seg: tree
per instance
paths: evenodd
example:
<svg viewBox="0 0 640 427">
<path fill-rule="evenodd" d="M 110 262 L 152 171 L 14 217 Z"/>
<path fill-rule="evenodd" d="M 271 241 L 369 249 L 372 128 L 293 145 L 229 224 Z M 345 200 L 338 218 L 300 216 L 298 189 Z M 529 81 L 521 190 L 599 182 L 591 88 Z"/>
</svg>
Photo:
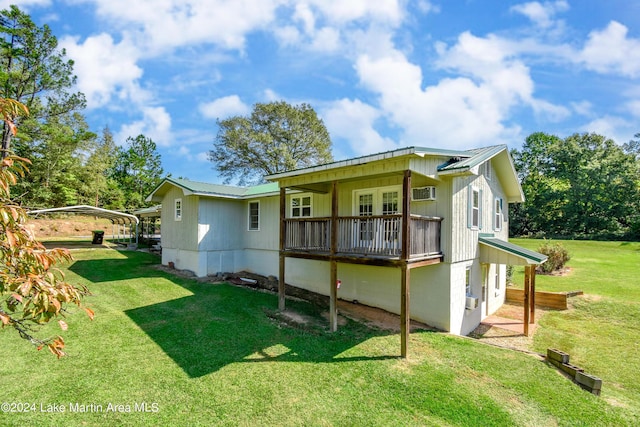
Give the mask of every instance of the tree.
<svg viewBox="0 0 640 427">
<path fill-rule="evenodd" d="M 257 103 L 249 117 L 237 116 L 217 121 L 219 129 L 213 149 L 209 153 L 209 159 L 216 164 L 216 169 L 228 184 L 235 177 L 239 185 L 263 182 L 264 175 L 331 162 L 333 160 L 331 152 L 331 140 L 322 120 L 318 118 L 312 107 L 304 103 L 295 107 L 281 100 L 280 102 Z"/>
<path fill-rule="evenodd" d="M 102 137 L 92 145 L 91 150 L 81 171 L 81 185 L 79 189 L 79 195 L 80 203 L 87 204 L 110 209 L 122 209 L 124 206 L 124 195 L 119 185 L 111 175 L 116 162 L 119 151 L 113 139 L 113 135 L 108 127 L 104 127 Z"/>
<path fill-rule="evenodd" d="M 16 138 L 14 146 L 17 156 L 31 159 L 32 165 L 29 175 L 16 186 L 21 195 L 22 204 L 35 207 L 57 207 L 71 205 L 80 203 L 81 191 L 86 183 L 85 176 L 86 161 L 84 157 L 95 145 L 96 136 L 89 128 L 82 115 L 78 113 L 71 113 L 62 115 L 48 117 L 45 123 L 38 123 L 39 132 L 31 138 Z"/>
<path fill-rule="evenodd" d="M 161 157 L 157 150 L 156 144 L 149 138 L 139 134 L 136 138 L 128 137 L 126 142 L 127 148 L 119 148 L 113 172 L 113 177 L 119 184 L 125 195 L 126 203 L 126 207 L 130 209 L 135 209 L 146 206 L 145 198 L 160 182 L 163 174 L 163 170 L 161 166 Z"/>
<path fill-rule="evenodd" d="M 514 152 L 514 162 L 518 171 L 526 200 L 521 209 L 511 209 L 511 230 L 512 234 L 543 233 L 554 235 L 590 236 L 604 233 L 619 235 L 630 232 L 640 206 L 639 164 L 634 153 L 603 136 L 591 133 L 575 134 L 563 139 L 542 133 L 534 133 L 527 138 L 521 151 Z"/>
<path fill-rule="evenodd" d="M 57 357 L 64 356 L 64 339 L 59 336 L 51 338 L 39 338 L 35 336 L 38 326 L 65 315 L 67 304 L 74 304 L 83 308 L 92 319 L 94 315 L 92 310 L 81 305 L 81 298 L 89 293 L 86 287 L 77 287 L 65 281 L 62 273 L 54 268 L 56 262 L 71 259 L 70 253 L 64 249 L 47 250 L 34 237 L 31 231 L 26 226 L 27 216 L 24 210 L 11 200 L 11 187 L 17 183 L 19 177 L 23 177 L 27 171 L 28 160 L 9 155 L 5 152 L 0 162 L 0 323 L 3 328 L 12 328 L 23 338 L 35 345 L 40 349 L 46 346 Z M 8 122 L 12 122 L 17 104 L 0 98 L 0 106 L 3 119 Z M 62 330 L 67 330 L 67 324 L 60 318 L 58 322 Z M 15 123 L 8 123 L 6 128 L 15 132 Z"/>
<path fill-rule="evenodd" d="M 39 27 L 34 24 L 30 17 L 15 6 L 0 12 L 0 98 L 13 99 L 27 106 L 30 112 L 28 120 L 36 122 L 75 111 L 85 107 L 85 99 L 83 93 L 69 93 L 68 91 L 75 83 L 73 72 L 73 61 L 65 59 L 66 51 L 57 49 L 57 40 L 47 25 Z M 10 151 L 13 134 L 7 121 L 5 121 L 2 136 L 2 152 L 3 157 Z M 35 136 L 38 132 L 37 126 L 31 126 L 27 123 L 20 123 L 14 115 L 10 122 L 20 124 L 22 134 Z"/>
</svg>

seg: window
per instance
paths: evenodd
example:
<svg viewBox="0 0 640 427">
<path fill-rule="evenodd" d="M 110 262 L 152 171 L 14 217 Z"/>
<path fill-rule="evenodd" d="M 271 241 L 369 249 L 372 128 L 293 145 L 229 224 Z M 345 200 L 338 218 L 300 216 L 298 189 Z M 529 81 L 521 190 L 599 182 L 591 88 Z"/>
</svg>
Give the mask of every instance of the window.
<svg viewBox="0 0 640 427">
<path fill-rule="evenodd" d="M 382 214 L 385 215 L 395 214 L 398 213 L 398 191 L 393 191 L 389 192 L 382 192 Z"/>
<path fill-rule="evenodd" d="M 465 277 L 465 291 L 467 296 L 471 296 L 472 295 L 471 288 L 470 275 L 471 277 L 471 268 L 470 266 L 466 268 Z"/>
<path fill-rule="evenodd" d="M 489 182 L 492 178 L 492 173 L 491 162 L 489 161 L 484 162 L 481 167 L 481 172 L 485 177 Z"/>
<path fill-rule="evenodd" d="M 500 288 L 500 284 L 499 267 L 497 264 L 495 267 L 495 285 L 494 283 L 495 291 L 495 295 L 498 296 L 499 294 Z"/>
<path fill-rule="evenodd" d="M 175 199 L 174 204 L 174 217 L 175 221 L 181 221 L 182 215 L 182 200 L 180 199 Z"/>
<path fill-rule="evenodd" d="M 495 198 L 494 207 L 494 230 L 498 231 L 502 229 L 503 216 L 502 199 L 500 198 Z"/>
<path fill-rule="evenodd" d="M 358 197 L 358 216 L 362 217 L 371 216 L 373 215 L 373 194 L 360 194 Z M 368 220 L 361 220 L 359 223 L 359 235 L 360 241 L 368 241 L 373 239 L 373 222 Z"/>
<path fill-rule="evenodd" d="M 312 217 L 312 200 L 311 196 L 305 195 L 300 196 L 291 197 L 291 218 L 308 217 Z"/>
<path fill-rule="evenodd" d="M 248 230 L 253 231 L 258 231 L 260 228 L 260 205 L 258 200 L 254 202 L 249 202 L 248 217 Z"/>
<path fill-rule="evenodd" d="M 469 197 L 468 204 L 468 227 L 474 229 L 482 229 L 482 191 L 473 187 L 469 186 L 468 193 Z"/>
</svg>

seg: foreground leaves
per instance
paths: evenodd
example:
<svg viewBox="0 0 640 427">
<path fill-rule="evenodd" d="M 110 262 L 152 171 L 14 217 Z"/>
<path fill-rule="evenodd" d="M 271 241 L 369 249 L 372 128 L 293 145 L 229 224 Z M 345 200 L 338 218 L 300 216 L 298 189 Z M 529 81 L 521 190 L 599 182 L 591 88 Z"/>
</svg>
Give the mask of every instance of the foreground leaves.
<svg viewBox="0 0 640 427">
<path fill-rule="evenodd" d="M 65 345 L 63 337 L 39 338 L 35 336 L 38 326 L 65 315 L 65 306 L 72 304 L 83 308 L 92 319 L 93 311 L 80 305 L 82 298 L 89 293 L 86 287 L 77 287 L 65 281 L 63 272 L 53 266 L 58 262 L 72 260 L 68 249 L 59 249 L 47 250 L 34 236 L 30 229 L 26 227 L 27 215 L 24 209 L 12 202 L 10 196 L 10 188 L 17 183 L 19 177 L 23 177 L 27 171 L 28 160 L 16 157 L 5 157 L 0 165 L 0 298 L 0 322 L 2 328 L 12 328 L 23 338 L 37 346 L 38 350 L 47 347 L 58 358 L 65 355 L 63 350 Z M 60 318 L 57 322 L 64 332 L 69 326 Z"/>
</svg>

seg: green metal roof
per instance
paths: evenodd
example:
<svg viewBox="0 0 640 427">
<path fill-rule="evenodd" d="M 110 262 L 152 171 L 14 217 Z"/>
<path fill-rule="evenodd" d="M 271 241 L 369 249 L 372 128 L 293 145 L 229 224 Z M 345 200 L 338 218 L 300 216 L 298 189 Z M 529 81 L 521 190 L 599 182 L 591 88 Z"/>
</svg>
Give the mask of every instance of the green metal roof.
<svg viewBox="0 0 640 427">
<path fill-rule="evenodd" d="M 474 155 L 471 151 L 465 151 L 433 148 L 419 147 L 414 146 L 404 148 L 347 159 L 310 167 L 286 171 L 266 176 L 267 180 L 277 180 L 282 178 L 315 172 L 335 169 L 343 167 L 360 165 L 375 161 L 390 159 L 408 155 L 454 157 L 468 158 Z"/>
<path fill-rule="evenodd" d="M 479 243 L 487 245 L 493 248 L 497 249 L 524 259 L 529 264 L 542 264 L 547 260 L 547 256 L 503 240 L 494 237 L 484 236 L 479 236 Z"/>
<path fill-rule="evenodd" d="M 469 150 L 466 152 L 470 157 L 438 167 L 438 172 L 473 168 L 498 154 L 503 150 L 507 150 L 507 145 L 498 145 L 494 146 Z"/>
<path fill-rule="evenodd" d="M 199 196 L 238 199 L 242 199 L 271 194 L 276 194 L 280 191 L 277 183 L 270 183 L 249 187 L 242 187 L 192 181 L 186 179 L 167 177 L 155 188 L 147 198 L 147 200 L 153 200 L 156 193 L 163 194 L 167 191 L 167 184 L 181 188 L 186 195 L 195 195 Z"/>
</svg>

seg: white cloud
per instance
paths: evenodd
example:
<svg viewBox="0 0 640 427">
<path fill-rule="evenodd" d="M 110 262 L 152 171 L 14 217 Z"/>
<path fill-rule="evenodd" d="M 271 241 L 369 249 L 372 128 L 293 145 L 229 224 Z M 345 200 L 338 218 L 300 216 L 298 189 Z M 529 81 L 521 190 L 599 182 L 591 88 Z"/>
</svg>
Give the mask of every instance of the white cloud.
<svg viewBox="0 0 640 427">
<path fill-rule="evenodd" d="M 136 137 L 141 134 L 151 139 L 159 146 L 168 146 L 174 143 L 171 133 L 171 117 L 163 107 L 143 107 L 142 110 L 143 119 L 128 124 L 124 124 L 116 135 L 116 142 L 122 144 L 129 137 Z"/>
<path fill-rule="evenodd" d="M 374 128 L 374 123 L 380 116 L 380 112 L 373 107 L 358 100 L 341 99 L 332 103 L 332 105 L 322 113 L 323 119 L 332 138 L 343 138 L 348 141 L 353 153 L 361 155 L 390 150 L 398 147 L 397 144 L 389 138 L 382 137 Z"/>
<path fill-rule="evenodd" d="M 250 107 L 243 103 L 237 95 L 232 95 L 220 98 L 219 98 L 211 102 L 200 104 L 198 108 L 200 112 L 205 118 L 218 119 L 224 119 L 230 116 L 240 115 L 244 115 L 250 112 Z"/>
<path fill-rule="evenodd" d="M 67 56 L 74 60 L 74 71 L 78 78 L 77 86 L 79 91 L 83 92 L 87 98 L 88 108 L 96 108 L 105 106 L 113 102 L 115 97 L 126 103 L 134 98 L 139 102 L 149 96 L 138 86 L 138 80 L 143 76 L 143 70 L 137 65 L 138 51 L 126 39 L 116 44 L 109 34 L 103 33 L 95 36 L 88 37 L 84 42 L 80 43 L 78 38 L 66 36 L 60 40 L 60 47 L 67 49 Z"/>
<path fill-rule="evenodd" d="M 42 7 L 51 5 L 51 0 L 22 0 L 18 1 L 14 0 L 0 0 L 0 10 L 8 9 L 12 5 L 16 5 L 23 11 L 28 11 L 29 7 L 32 6 Z"/>
<path fill-rule="evenodd" d="M 640 39 L 636 38 L 627 38 L 628 31 L 627 27 L 613 20 L 603 31 L 594 31 L 590 33 L 588 39 L 579 55 L 579 60 L 585 63 L 587 68 L 600 73 L 614 73 L 634 78 L 640 76 Z"/>
<path fill-rule="evenodd" d="M 522 14 L 528 18 L 538 26 L 544 28 L 550 28 L 554 23 L 554 17 L 557 13 L 566 11 L 569 9 L 569 5 L 567 1 L 561 0 L 560 1 L 550 2 L 528 2 L 512 6 L 510 11 Z"/>
<path fill-rule="evenodd" d="M 195 157 L 198 162 L 206 163 L 209 162 L 209 153 L 207 152 L 198 152 Z"/>
<path fill-rule="evenodd" d="M 395 25 L 399 24 L 403 17 L 403 2 L 398 0 L 379 0 L 375 1 L 365 0 L 308 0 L 307 3 L 315 9 L 321 12 L 322 16 L 330 22 L 342 24 L 353 21 L 360 20 L 365 20 L 381 22 L 386 22 Z"/>
<path fill-rule="evenodd" d="M 582 100 L 584 101 L 574 102 L 570 103 L 570 104 L 572 108 L 576 113 L 584 116 L 588 116 L 592 115 L 593 109 L 593 105 L 590 101 Z"/>
<path fill-rule="evenodd" d="M 210 43 L 225 49 L 243 50 L 247 34 L 264 27 L 274 20 L 276 9 L 286 0 L 263 0 L 259 1 L 245 0 L 174 0 L 152 1 L 108 0 L 79 0 L 95 4 L 98 16 L 116 26 L 125 34 L 136 35 L 137 44 L 144 48 L 145 53 L 150 55 L 187 45 L 201 43 Z"/>
<path fill-rule="evenodd" d="M 438 56 L 435 65 L 451 74 L 451 78 L 441 78 L 437 83 L 424 86 L 422 69 L 397 50 L 387 49 L 377 55 L 361 55 L 355 65 L 361 84 L 367 89 L 379 95 L 379 109 L 383 116 L 403 131 L 403 144 L 433 145 L 455 148 L 466 148 L 486 144 L 507 143 L 522 139 L 520 126 L 511 122 L 514 109 L 527 105 L 538 117 L 547 121 L 558 122 L 571 117 L 572 109 L 534 97 L 535 85 L 529 68 L 520 56 L 522 47 L 516 42 L 493 35 L 478 37 L 466 32 L 460 35 L 456 43 L 449 47 L 442 43 L 435 46 Z"/>
<path fill-rule="evenodd" d="M 612 139 L 618 144 L 622 144 L 630 140 L 634 132 L 637 132 L 637 126 L 634 130 L 635 123 L 631 123 L 623 118 L 606 115 L 588 123 L 581 128 L 581 131 L 591 133 L 596 133 Z"/>
<path fill-rule="evenodd" d="M 628 111 L 634 116 L 638 118 L 640 118 L 640 100 L 635 100 L 628 102 L 625 106 Z"/>
</svg>

